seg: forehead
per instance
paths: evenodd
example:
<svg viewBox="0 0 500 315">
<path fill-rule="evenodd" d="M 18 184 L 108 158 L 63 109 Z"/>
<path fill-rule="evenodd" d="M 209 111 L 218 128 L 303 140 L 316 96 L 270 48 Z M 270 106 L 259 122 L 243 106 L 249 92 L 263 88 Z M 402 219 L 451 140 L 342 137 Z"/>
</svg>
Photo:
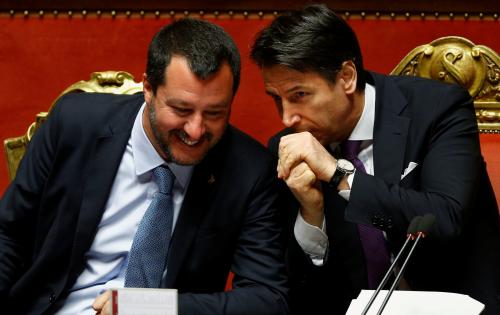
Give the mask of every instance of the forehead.
<svg viewBox="0 0 500 315">
<path fill-rule="evenodd" d="M 173 56 L 170 63 L 166 69 L 166 79 L 164 85 L 165 88 L 170 91 L 183 91 L 196 94 L 200 93 L 203 94 L 222 94 L 224 95 L 228 93 L 232 95 L 233 81 L 232 73 L 230 67 L 227 62 L 222 63 L 218 71 L 203 79 L 193 73 L 185 57 L 179 56 Z"/>
<path fill-rule="evenodd" d="M 292 80 L 304 80 L 307 72 L 302 72 L 283 65 L 274 65 L 272 66 L 266 66 L 262 68 L 263 77 L 265 82 L 275 81 Z"/>
<path fill-rule="evenodd" d="M 284 89 L 286 90 L 297 86 L 310 87 L 326 87 L 331 85 L 331 82 L 325 79 L 322 75 L 317 72 L 311 71 L 299 71 L 283 65 L 276 65 L 272 66 L 266 66 L 262 68 L 263 79 L 267 89 Z"/>
</svg>

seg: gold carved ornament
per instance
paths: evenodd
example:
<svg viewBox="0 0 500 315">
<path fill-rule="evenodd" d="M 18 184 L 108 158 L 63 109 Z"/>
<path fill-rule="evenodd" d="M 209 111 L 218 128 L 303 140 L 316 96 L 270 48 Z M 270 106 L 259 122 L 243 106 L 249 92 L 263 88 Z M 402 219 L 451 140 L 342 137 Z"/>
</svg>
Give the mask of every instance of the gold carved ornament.
<svg viewBox="0 0 500 315">
<path fill-rule="evenodd" d="M 458 84 L 466 88 L 473 98 L 479 130 L 486 133 L 500 133 L 500 57 L 496 52 L 486 46 L 476 45 L 465 38 L 454 36 L 450 36 L 437 39 L 428 44 L 417 47 L 410 52 L 396 67 L 391 73 L 397 75 L 408 75 L 429 78 L 450 83 Z"/>
<path fill-rule="evenodd" d="M 9 178 L 11 181 L 15 176 L 19 163 L 25 153 L 27 145 L 36 131 L 47 118 L 51 108 L 58 101 L 60 97 L 68 93 L 80 92 L 97 93 L 132 94 L 142 92 L 143 88 L 142 83 L 135 82 L 133 77 L 130 73 L 122 71 L 104 71 L 102 72 L 95 72 L 91 74 L 90 80 L 86 81 L 80 81 L 73 84 L 63 91 L 56 99 L 50 107 L 48 112 L 41 112 L 36 116 L 36 120 L 29 127 L 26 133 L 22 136 L 10 138 L 4 140 L 4 147 L 7 162 Z"/>
</svg>

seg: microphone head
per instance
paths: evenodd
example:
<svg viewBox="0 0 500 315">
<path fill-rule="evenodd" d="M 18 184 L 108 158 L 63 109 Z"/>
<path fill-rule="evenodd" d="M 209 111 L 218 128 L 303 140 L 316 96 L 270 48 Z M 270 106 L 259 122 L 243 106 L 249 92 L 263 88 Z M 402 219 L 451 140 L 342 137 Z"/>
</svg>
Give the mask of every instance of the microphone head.
<svg viewBox="0 0 500 315">
<path fill-rule="evenodd" d="M 410 223 L 407 231 L 407 235 L 412 235 L 418 232 L 418 229 L 420 225 L 421 219 L 422 221 L 422 216 L 417 216 L 413 218 Z"/>
<path fill-rule="evenodd" d="M 431 227 L 434 223 L 436 219 L 434 215 L 432 214 L 427 214 L 423 216 L 418 227 L 418 232 L 423 234 L 423 236 L 427 235 Z"/>
</svg>

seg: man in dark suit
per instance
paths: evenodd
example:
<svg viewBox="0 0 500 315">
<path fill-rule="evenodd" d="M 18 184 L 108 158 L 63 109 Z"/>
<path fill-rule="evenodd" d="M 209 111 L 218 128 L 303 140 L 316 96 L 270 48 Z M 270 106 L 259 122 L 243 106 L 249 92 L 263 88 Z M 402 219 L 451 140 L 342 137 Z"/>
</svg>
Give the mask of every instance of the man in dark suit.
<svg viewBox="0 0 500 315">
<path fill-rule="evenodd" d="M 286 281 L 279 239 L 280 231 L 277 209 L 277 181 L 275 177 L 275 159 L 257 142 L 228 124 L 231 104 L 239 84 L 240 58 L 236 45 L 223 29 L 206 21 L 183 19 L 166 26 L 156 34 L 149 48 L 147 69 L 144 78 L 144 94 L 121 96 L 105 94 L 70 94 L 62 98 L 51 111 L 49 118 L 35 134 L 21 163 L 16 177 L 4 195 L 0 205 L 0 304 L 4 314 L 107 314 L 110 288 L 132 285 L 149 278 L 151 270 L 161 268 L 149 286 L 178 289 L 179 314 L 288 314 Z M 144 234 L 143 221 L 153 226 L 163 215 L 169 212 L 169 223 L 156 226 L 158 233 Z M 166 239 L 166 250 L 145 250 L 159 239 Z M 223 292 L 230 269 L 234 274 L 231 291 Z M 154 212 L 158 216 L 148 222 L 145 217 Z M 167 193 L 161 188 L 168 181 Z"/>
<path fill-rule="evenodd" d="M 498 209 L 481 154 L 473 104 L 470 95 L 461 87 L 418 78 L 385 76 L 364 71 L 359 44 L 353 31 L 348 24 L 322 4 L 281 15 L 258 35 L 252 49 L 252 58 L 262 69 L 266 93 L 273 97 L 286 129 L 270 140 L 270 147 L 278 156 L 278 177 L 284 181 L 291 192 L 288 225 L 290 238 L 287 253 L 287 262 L 291 286 L 290 297 L 292 313 L 303 314 L 329 309 L 331 314 L 344 314 L 351 300 L 357 296 L 361 289 L 376 288 L 394 256 L 403 244 L 410 221 L 417 216 L 432 214 L 437 219 L 428 236 L 416 251 L 404 275 L 404 286 L 410 289 L 465 293 L 487 305 L 484 314 L 500 314 L 500 246 Z"/>
</svg>

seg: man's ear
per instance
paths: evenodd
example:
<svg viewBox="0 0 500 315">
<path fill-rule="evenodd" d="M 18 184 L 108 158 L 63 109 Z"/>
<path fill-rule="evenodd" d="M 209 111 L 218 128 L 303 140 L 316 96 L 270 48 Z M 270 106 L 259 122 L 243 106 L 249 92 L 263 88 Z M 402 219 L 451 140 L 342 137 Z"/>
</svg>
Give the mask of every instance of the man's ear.
<svg viewBox="0 0 500 315">
<path fill-rule="evenodd" d="M 345 93 L 348 94 L 352 94 L 356 91 L 357 83 L 357 72 L 355 64 L 353 62 L 349 60 L 342 63 L 342 67 L 340 73 L 340 78 L 342 81 Z"/>
<path fill-rule="evenodd" d="M 151 101 L 153 96 L 153 91 L 152 86 L 148 81 L 146 73 L 144 73 L 143 76 L 143 91 L 146 104 L 150 104 Z"/>
</svg>

